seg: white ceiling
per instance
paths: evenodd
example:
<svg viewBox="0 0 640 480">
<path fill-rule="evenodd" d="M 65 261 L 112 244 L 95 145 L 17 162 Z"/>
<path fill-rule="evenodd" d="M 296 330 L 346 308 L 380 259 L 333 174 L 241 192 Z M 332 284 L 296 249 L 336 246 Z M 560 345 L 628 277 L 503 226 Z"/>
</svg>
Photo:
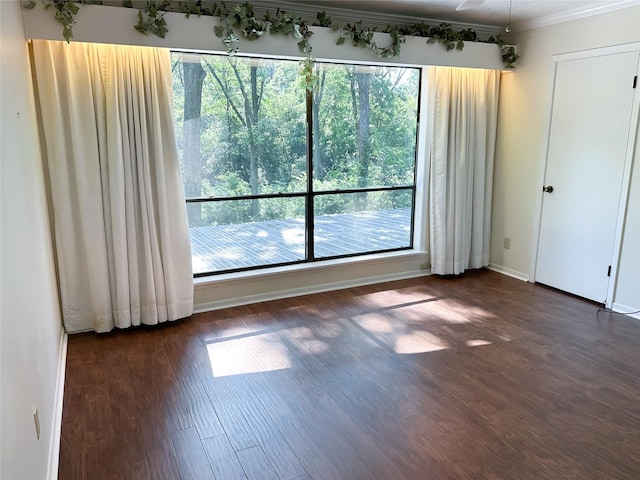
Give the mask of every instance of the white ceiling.
<svg viewBox="0 0 640 480">
<path fill-rule="evenodd" d="M 574 16 L 583 16 L 603 12 L 636 4 L 640 4 L 640 0 L 511 0 L 469 0 L 464 10 L 455 11 L 463 0 L 296 0 L 281 0 L 277 2 L 258 1 L 254 4 L 267 3 L 285 5 L 289 4 L 288 11 L 316 9 L 325 9 L 330 13 L 344 13 L 346 17 L 350 11 L 366 12 L 368 16 L 381 14 L 407 18 L 436 20 L 459 24 L 468 24 L 504 27 L 509 23 L 509 11 L 511 5 L 511 25 L 524 27 L 555 23 L 569 19 Z"/>
</svg>

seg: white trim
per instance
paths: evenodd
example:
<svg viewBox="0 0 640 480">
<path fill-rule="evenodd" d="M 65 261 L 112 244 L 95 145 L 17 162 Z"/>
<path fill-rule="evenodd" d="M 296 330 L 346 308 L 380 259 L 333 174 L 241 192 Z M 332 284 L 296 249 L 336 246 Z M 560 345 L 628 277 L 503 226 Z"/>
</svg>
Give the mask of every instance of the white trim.
<svg viewBox="0 0 640 480">
<path fill-rule="evenodd" d="M 636 135 L 640 113 L 640 93 L 638 88 L 636 88 L 633 95 L 633 101 L 631 116 L 628 133 L 626 153 L 624 162 L 622 182 L 620 188 L 620 192 L 612 255 L 610 263 L 611 267 L 610 278 L 607 289 L 606 304 L 608 306 L 613 304 L 618 284 L 618 272 L 622 255 L 622 246 L 624 231 L 625 221 L 627 217 L 629 198 L 632 180 L 631 177 L 637 140 Z M 636 69 L 636 75 L 640 77 L 640 55 Z M 634 51 L 640 53 L 640 42 L 636 42 L 636 48 Z"/>
<path fill-rule="evenodd" d="M 244 296 L 222 300 L 203 303 L 194 306 L 194 313 L 199 313 L 233 307 L 275 300 L 331 291 L 346 289 L 360 286 L 431 275 L 430 270 L 418 270 L 405 272 L 355 279 L 305 287 L 288 289 L 247 296 Z"/>
<path fill-rule="evenodd" d="M 49 452 L 47 480 L 55 480 L 58 478 L 58 473 L 61 433 L 63 408 L 64 385 L 65 383 L 66 365 L 68 338 L 68 334 L 63 331 L 61 336 L 59 352 L 57 374 L 54 403 L 53 408 L 53 418 L 50 438 L 49 441 Z"/>
<path fill-rule="evenodd" d="M 504 27 L 500 26 L 465 22 L 457 22 L 450 19 L 403 15 L 391 13 L 381 13 L 363 10 L 329 6 L 318 6 L 308 2 L 303 4 L 303 0 L 282 2 L 270 0 L 260 0 L 252 2 L 256 13 L 265 12 L 270 9 L 272 11 L 278 8 L 299 14 L 304 18 L 315 19 L 316 14 L 320 11 L 326 12 L 335 25 L 360 21 L 371 27 L 377 27 L 381 30 L 391 23 L 399 25 L 412 24 L 423 22 L 430 24 L 446 23 L 457 29 L 473 28 L 479 35 L 495 35 L 500 33 Z"/>
<path fill-rule="evenodd" d="M 613 45 L 591 49 L 582 50 L 552 55 L 553 60 L 556 64 L 560 62 L 592 58 L 630 52 L 634 52 L 640 50 L 640 42 L 630 42 L 628 43 Z"/>
<path fill-rule="evenodd" d="M 490 270 L 525 282 L 529 281 L 529 275 L 497 264 L 490 263 L 486 268 Z"/>
<path fill-rule="evenodd" d="M 638 0 L 621 0 L 617 1 L 610 1 L 606 3 L 589 8 L 578 9 L 577 11 L 560 13 L 522 22 L 512 25 L 513 31 L 522 31 L 544 27 L 576 20 L 632 7 L 640 5 Z"/>
<path fill-rule="evenodd" d="M 611 307 L 614 312 L 618 313 L 622 313 L 627 315 L 633 318 L 640 320 L 640 313 L 637 313 L 640 307 L 631 307 L 621 304 L 617 303 L 613 303 L 612 307 Z"/>
<path fill-rule="evenodd" d="M 421 268 L 427 261 L 427 251 L 407 250 L 385 254 L 378 254 L 308 263 L 284 267 L 278 267 L 197 278 L 194 282 L 194 312 L 201 312 L 314 293 L 427 275 L 431 271 Z"/>
<path fill-rule="evenodd" d="M 528 279 L 531 282 L 535 282 L 537 269 L 537 265 L 543 209 L 544 196 L 542 190 L 546 177 L 548 161 L 549 145 L 549 141 L 551 134 L 553 108 L 555 97 L 556 78 L 557 72 L 558 62 L 554 56 L 550 61 L 553 62 L 550 74 L 551 88 L 551 94 L 549 100 L 545 117 L 548 121 L 544 137 L 542 140 L 544 147 L 544 157 L 540 163 L 538 171 L 538 189 L 536 205 L 536 210 L 532 232 L 535 240 L 531 253 L 529 274 Z"/>
</svg>

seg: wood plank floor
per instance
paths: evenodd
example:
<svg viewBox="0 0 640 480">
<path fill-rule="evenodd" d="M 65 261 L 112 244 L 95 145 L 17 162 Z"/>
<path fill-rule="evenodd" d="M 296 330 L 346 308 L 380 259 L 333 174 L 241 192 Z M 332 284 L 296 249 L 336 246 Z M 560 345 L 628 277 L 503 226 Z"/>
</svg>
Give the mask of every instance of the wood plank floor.
<svg viewBox="0 0 640 480">
<path fill-rule="evenodd" d="M 468 272 L 460 278 L 428 277 L 271 302 L 209 313 L 157 328 L 144 328 L 104 335 L 80 334 L 69 338 L 59 474 L 59 479 L 216 479 L 220 480 L 455 479 L 640 479 L 640 322 L 628 317 L 601 312 L 596 305 L 553 290 L 483 270 Z"/>
</svg>

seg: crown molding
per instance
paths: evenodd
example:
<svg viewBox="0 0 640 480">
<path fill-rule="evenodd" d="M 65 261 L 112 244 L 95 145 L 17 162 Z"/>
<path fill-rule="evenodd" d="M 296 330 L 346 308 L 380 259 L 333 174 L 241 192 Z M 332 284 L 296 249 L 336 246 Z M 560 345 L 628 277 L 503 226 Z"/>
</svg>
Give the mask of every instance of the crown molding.
<svg viewBox="0 0 640 480">
<path fill-rule="evenodd" d="M 513 31 L 524 31 L 563 23 L 619 10 L 636 6 L 640 6 L 640 0 L 615 0 L 604 4 L 588 8 L 584 8 L 560 14 L 552 15 L 528 21 L 520 22 L 512 25 Z"/>
<path fill-rule="evenodd" d="M 389 24 L 402 25 L 408 25 L 423 22 L 430 24 L 446 23 L 457 29 L 463 29 L 470 28 L 476 31 L 480 36 L 487 36 L 499 34 L 503 28 L 498 26 L 456 22 L 448 20 L 422 17 L 415 17 L 392 14 L 386 14 L 335 7 L 325 8 L 315 7 L 307 3 L 288 2 L 284 3 L 271 0 L 253 0 L 252 4 L 256 14 L 263 14 L 268 10 L 272 11 L 278 9 L 294 12 L 306 20 L 313 21 L 317 12 L 324 11 L 330 16 L 334 24 L 343 24 L 348 22 L 361 21 L 371 28 L 376 27 L 381 30 Z M 227 4 L 240 3 L 235 1 L 228 1 Z"/>
</svg>

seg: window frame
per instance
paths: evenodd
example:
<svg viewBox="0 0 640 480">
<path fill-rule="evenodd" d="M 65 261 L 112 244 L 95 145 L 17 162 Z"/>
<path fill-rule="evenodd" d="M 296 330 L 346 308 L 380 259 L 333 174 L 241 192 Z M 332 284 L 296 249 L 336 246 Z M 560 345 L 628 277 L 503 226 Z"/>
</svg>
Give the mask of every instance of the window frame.
<svg viewBox="0 0 640 480">
<path fill-rule="evenodd" d="M 383 65 L 372 63 L 358 63 L 323 60 L 317 60 L 318 64 L 353 65 L 369 67 L 388 66 L 395 68 L 403 68 L 414 69 L 418 72 L 418 82 L 416 102 L 416 129 L 412 184 L 351 188 L 315 191 L 313 184 L 313 147 L 312 108 L 313 92 L 307 90 L 305 98 L 306 162 L 307 191 L 244 195 L 238 196 L 213 196 L 185 198 L 186 205 L 194 203 L 207 203 L 241 201 L 282 198 L 305 198 L 305 258 L 301 260 L 248 266 L 204 272 L 193 273 L 194 278 L 212 277 L 219 275 L 271 268 L 313 263 L 378 254 L 406 251 L 414 249 L 416 201 L 417 191 L 418 160 L 420 129 L 420 120 L 422 104 L 423 75 L 424 69 L 418 66 L 400 65 Z M 320 257 L 315 257 L 314 232 L 314 206 L 316 197 L 321 196 L 376 192 L 383 191 L 411 191 L 411 209 L 409 239 L 409 245 L 401 247 Z M 265 56 L 256 57 L 275 61 L 288 59 Z M 220 54 L 199 51 L 192 53 L 218 56 L 225 56 Z M 172 50 L 172 53 L 185 53 L 185 50 Z"/>
</svg>

